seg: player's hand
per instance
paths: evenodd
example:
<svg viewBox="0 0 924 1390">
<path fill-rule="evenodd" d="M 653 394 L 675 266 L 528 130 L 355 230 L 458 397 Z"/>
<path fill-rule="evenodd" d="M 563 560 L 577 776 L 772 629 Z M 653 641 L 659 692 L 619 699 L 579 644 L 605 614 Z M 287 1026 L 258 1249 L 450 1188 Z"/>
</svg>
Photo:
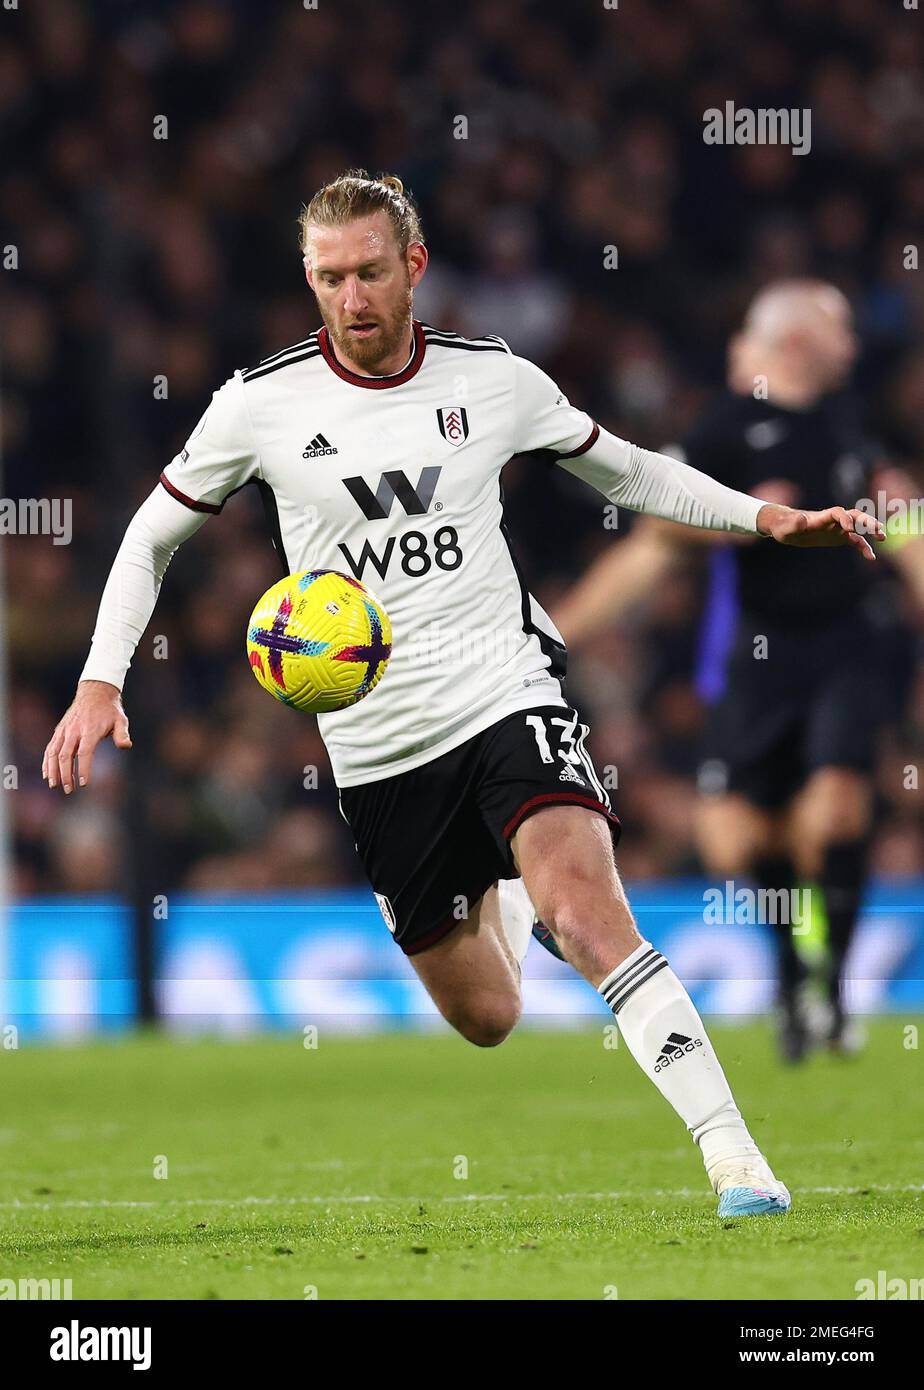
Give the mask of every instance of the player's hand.
<svg viewBox="0 0 924 1390">
<path fill-rule="evenodd" d="M 118 688 L 106 682 L 88 680 L 79 682 L 74 701 L 57 726 L 43 756 L 42 773 L 50 788 L 55 788 L 60 783 L 67 795 L 77 786 L 85 786 L 90 780 L 94 752 L 100 741 L 110 734 L 117 748 L 132 748 L 128 723 Z"/>
<path fill-rule="evenodd" d="M 805 547 L 826 547 L 850 544 L 858 548 L 866 559 L 872 560 L 876 558 L 867 536 L 877 540 L 884 540 L 883 528 L 876 518 L 861 510 L 833 507 L 818 511 L 800 510 L 768 503 L 758 512 L 757 525 L 759 531 L 782 544 Z"/>
</svg>

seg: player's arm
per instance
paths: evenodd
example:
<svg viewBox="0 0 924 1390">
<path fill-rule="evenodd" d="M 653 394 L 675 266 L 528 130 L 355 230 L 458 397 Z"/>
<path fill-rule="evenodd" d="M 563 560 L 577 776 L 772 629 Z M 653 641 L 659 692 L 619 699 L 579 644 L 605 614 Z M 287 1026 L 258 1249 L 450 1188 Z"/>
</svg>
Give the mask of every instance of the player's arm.
<svg viewBox="0 0 924 1390">
<path fill-rule="evenodd" d="M 863 511 L 834 507 L 818 511 L 801 510 L 755 498 L 727 486 L 686 463 L 621 440 L 593 423 L 584 413 L 574 409 L 550 379 L 533 364 L 514 357 L 517 400 L 516 448 L 521 449 L 552 449 L 560 466 L 587 482 L 608 499 L 628 509 L 687 526 L 729 534 L 769 537 L 781 544 L 804 546 L 854 545 L 871 560 L 875 557 L 866 535 L 882 539 L 882 528 Z"/>
<path fill-rule="evenodd" d="M 690 544 L 715 544 L 717 537 L 714 529 L 647 517 L 637 524 L 627 539 L 616 543 L 599 558 L 549 614 L 557 627 L 567 638 L 569 645 L 577 647 L 622 618 L 676 568 Z M 721 536 L 722 544 L 749 544 L 769 535 L 785 544 L 838 544 L 838 539 L 824 539 L 829 533 L 819 522 L 843 510 L 835 508 L 823 513 L 799 513 L 797 509 L 767 502 L 758 514 L 758 529 L 751 533 L 732 533 Z M 924 538 L 917 538 L 900 549 L 888 554 L 905 577 L 924 611 Z M 815 537 L 794 528 L 786 513 L 814 517 Z M 856 513 L 844 512 L 845 517 L 852 517 L 851 526 L 856 526 Z M 869 545 L 861 547 L 868 558 L 874 558 Z M 862 537 L 854 535 L 854 543 L 859 543 Z"/>
<path fill-rule="evenodd" d="M 219 512 L 227 495 L 258 472 L 258 461 L 243 400 L 241 379 L 236 376 L 216 393 L 211 404 L 181 454 L 164 470 L 159 484 L 131 519 L 103 590 L 90 652 L 72 703 L 57 726 L 45 750 L 41 772 L 52 789 L 60 784 L 66 794 L 90 781 L 94 749 L 110 734 L 117 748 L 131 748 L 128 724 L 120 693 L 135 651 L 152 615 L 166 570 L 179 545 L 194 534 L 211 514 Z"/>
<path fill-rule="evenodd" d="M 77 785 L 84 786 L 90 781 L 93 754 L 100 741 L 110 735 L 118 748 L 131 748 L 127 717 L 122 704 L 121 691 L 134 651 L 150 620 L 167 566 L 179 545 L 203 525 L 207 515 L 184 507 L 160 486 L 144 502 L 130 522 L 114 562 L 101 598 L 90 654 L 81 675 L 73 701 L 56 728 L 44 753 L 42 772 L 51 789 L 60 784 L 66 794 L 75 786 L 74 764 L 77 759 Z"/>
<path fill-rule="evenodd" d="M 571 588 L 550 613 L 557 628 L 567 636 L 569 646 L 580 646 L 614 623 L 619 622 L 682 563 L 691 549 L 716 543 L 746 545 L 759 542 L 758 534 L 728 534 L 718 537 L 711 529 L 701 529 L 646 516 L 634 526 L 627 539 L 615 541 Z M 754 490 L 765 501 L 786 503 L 793 490 L 790 484 L 772 479 Z M 694 457 L 709 457 L 716 452 L 707 432 L 703 440 L 694 436 Z M 690 457 L 684 449 L 684 462 Z"/>
<path fill-rule="evenodd" d="M 616 540 L 559 602 L 551 616 L 560 631 L 567 634 L 569 647 L 586 642 L 645 600 L 694 550 L 717 543 L 744 546 L 759 543 L 758 533 L 727 533 L 719 536 L 711 529 L 688 526 L 677 522 L 646 516 L 638 520 L 626 540 Z M 691 431 L 682 446 L 672 446 L 663 452 L 726 482 L 734 476 L 736 459 L 729 451 L 728 431 L 721 415 L 707 414 Z M 753 491 L 765 501 L 788 503 L 792 500 L 792 488 L 772 480 Z"/>
<path fill-rule="evenodd" d="M 662 541 L 672 540 L 677 548 L 693 546 L 713 545 L 720 541 L 722 545 L 748 546 L 762 539 L 760 532 L 746 533 L 727 533 L 718 538 L 713 530 L 695 527 L 678 522 L 650 518 L 643 524 L 659 531 Z M 769 479 L 752 488 L 749 494 L 766 503 L 775 503 L 789 508 L 796 490 L 791 483 L 781 479 Z M 692 460 L 687 449 L 678 455 L 673 449 L 667 451 L 671 457 L 677 457 L 712 478 L 717 477 L 716 460 L 710 449 L 699 446 Z M 718 475 L 721 480 L 722 472 L 718 469 Z"/>
<path fill-rule="evenodd" d="M 616 541 L 590 567 L 551 611 L 550 615 L 558 630 L 566 636 L 569 646 L 578 646 L 620 621 L 675 569 L 682 554 L 675 531 L 683 535 L 686 531 L 646 517 L 637 524 L 626 539 Z"/>
<path fill-rule="evenodd" d="M 579 456 L 564 455 L 559 461 L 562 467 L 585 480 L 612 501 L 636 511 L 701 529 L 771 538 L 779 543 L 804 547 L 853 544 L 870 559 L 876 558 L 866 537 L 868 533 L 881 540 L 883 531 L 864 511 L 834 507 L 818 511 L 801 510 L 755 498 L 719 483 L 708 475 L 666 455 L 648 451 L 601 430 L 598 435 Z"/>
</svg>

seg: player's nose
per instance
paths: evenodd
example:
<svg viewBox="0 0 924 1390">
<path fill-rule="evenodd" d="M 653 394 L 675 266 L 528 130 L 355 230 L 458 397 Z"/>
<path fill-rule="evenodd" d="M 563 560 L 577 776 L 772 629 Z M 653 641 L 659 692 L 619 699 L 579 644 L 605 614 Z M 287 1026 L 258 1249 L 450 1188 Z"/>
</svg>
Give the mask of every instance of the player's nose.
<svg viewBox="0 0 924 1390">
<path fill-rule="evenodd" d="M 348 278 L 345 283 L 344 309 L 347 313 L 354 315 L 366 307 L 368 302 L 363 290 L 362 285 L 358 278 Z"/>
</svg>

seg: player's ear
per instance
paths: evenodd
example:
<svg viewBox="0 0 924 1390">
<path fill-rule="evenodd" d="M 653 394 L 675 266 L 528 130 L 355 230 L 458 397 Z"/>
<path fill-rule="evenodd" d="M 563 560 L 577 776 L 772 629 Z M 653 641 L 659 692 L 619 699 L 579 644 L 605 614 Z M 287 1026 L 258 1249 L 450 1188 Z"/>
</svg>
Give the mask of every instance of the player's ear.
<svg viewBox="0 0 924 1390">
<path fill-rule="evenodd" d="M 426 270 L 429 258 L 426 246 L 421 242 L 411 242 L 408 246 L 406 253 L 406 259 L 411 287 L 416 287 L 422 278 Z"/>
<path fill-rule="evenodd" d="M 310 288 L 314 291 L 314 286 L 310 264 L 308 256 L 304 255 L 302 259 L 306 280 Z"/>
</svg>

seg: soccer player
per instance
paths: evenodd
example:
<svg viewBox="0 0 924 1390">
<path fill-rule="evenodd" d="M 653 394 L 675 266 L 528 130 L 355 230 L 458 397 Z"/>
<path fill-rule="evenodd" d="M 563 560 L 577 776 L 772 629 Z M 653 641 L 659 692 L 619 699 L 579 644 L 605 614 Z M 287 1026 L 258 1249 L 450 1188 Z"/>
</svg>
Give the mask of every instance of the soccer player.
<svg viewBox="0 0 924 1390">
<path fill-rule="evenodd" d="M 828 952 L 824 981 L 828 998 L 827 1039 L 836 1050 L 849 1051 L 860 1041 L 843 1008 L 843 968 L 861 900 L 871 828 L 872 774 L 878 732 L 895 708 L 887 651 L 901 636 L 892 587 L 848 550 L 829 557 L 752 543 L 752 537 L 735 536 L 714 547 L 698 675 L 699 691 L 711 706 L 700 772 L 699 848 L 708 873 L 723 880 L 752 874 L 779 907 L 800 878 L 821 885 L 827 922 Z M 708 410 L 679 451 L 686 462 L 752 495 L 801 508 L 832 498 L 847 505 L 872 496 L 876 456 L 836 392 L 848 374 L 857 350 L 849 304 L 833 285 L 806 280 L 776 283 L 757 295 L 729 352 L 729 390 Z M 697 532 L 646 519 L 599 560 L 565 598 L 554 616 L 574 648 L 586 643 L 671 571 Z M 780 1043 L 786 1060 L 803 1057 L 811 1038 L 802 986 L 808 972 L 796 949 L 788 912 L 773 923 L 779 963 Z M 923 570 L 921 537 L 888 552 L 921 599 Z"/>
<path fill-rule="evenodd" d="M 791 1202 L 750 1135 L 692 1001 L 662 955 L 639 936 L 612 857 L 619 825 L 584 744 L 589 729 L 566 699 L 562 637 L 523 585 L 504 528 L 500 475 L 512 454 L 544 449 L 616 503 L 694 526 L 769 538 L 785 546 L 850 546 L 872 556 L 859 513 L 835 507 L 812 512 L 764 502 L 717 483 L 697 470 L 616 439 L 571 405 L 548 376 L 493 335 L 470 339 L 415 321 L 411 301 L 429 260 L 416 209 L 394 175 L 371 179 L 362 170 L 349 172 L 317 191 L 301 217 L 304 269 L 324 323 L 319 331 L 227 381 L 130 523 L 104 590 L 90 654 L 74 700 L 47 746 L 43 769 L 50 785 L 69 793 L 90 781 L 94 747 L 110 733 L 119 748 L 131 745 L 120 693 L 131 656 L 148 623 L 171 555 L 239 488 L 253 482 L 268 501 L 283 573 L 330 567 L 372 582 L 392 620 L 394 652 L 385 678 L 360 704 L 318 717 L 345 816 L 386 922 L 444 1017 L 470 1042 L 492 1047 L 508 1036 L 520 1013 L 519 965 L 529 940 L 533 911 L 507 891 L 518 877 L 568 960 L 608 1002 L 631 1053 L 693 1134 L 724 1216 L 785 1210 Z M 432 660 L 414 660 L 427 633 Z"/>
</svg>

